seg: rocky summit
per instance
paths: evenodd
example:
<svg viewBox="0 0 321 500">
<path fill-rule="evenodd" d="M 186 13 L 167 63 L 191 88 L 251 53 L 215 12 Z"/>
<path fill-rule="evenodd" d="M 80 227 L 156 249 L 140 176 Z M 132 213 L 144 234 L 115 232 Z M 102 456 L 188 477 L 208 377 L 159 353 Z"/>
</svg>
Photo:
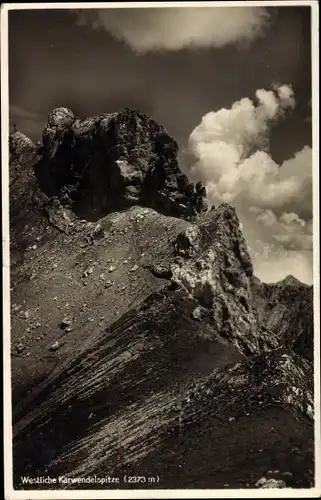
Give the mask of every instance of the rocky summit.
<svg viewBox="0 0 321 500">
<path fill-rule="evenodd" d="M 48 121 L 43 133 L 43 141 L 42 158 L 36 169 L 36 176 L 43 191 L 50 196 L 58 197 L 61 203 L 69 205 L 77 215 L 94 220 L 117 208 L 121 209 L 135 204 L 146 205 L 166 214 L 188 216 L 202 211 L 205 207 L 205 191 L 201 185 L 192 185 L 180 170 L 177 161 L 178 144 L 166 133 L 164 128 L 145 115 L 129 108 L 119 113 L 102 115 L 90 118 L 78 118 L 67 108 L 57 108 L 49 114 Z"/>
<path fill-rule="evenodd" d="M 177 159 L 178 146 L 162 126 L 133 109 L 83 119 L 64 107 L 51 111 L 40 143 L 35 144 L 17 130 L 10 136 L 11 346 L 14 486 L 18 489 L 207 488 L 306 488 L 314 486 L 313 329 L 313 289 L 291 277 L 274 284 L 264 284 L 256 277 L 235 209 L 226 203 L 208 211 L 204 186 L 190 183 L 179 167 Z M 51 484 L 24 484 L 22 476 L 64 478 Z"/>
</svg>

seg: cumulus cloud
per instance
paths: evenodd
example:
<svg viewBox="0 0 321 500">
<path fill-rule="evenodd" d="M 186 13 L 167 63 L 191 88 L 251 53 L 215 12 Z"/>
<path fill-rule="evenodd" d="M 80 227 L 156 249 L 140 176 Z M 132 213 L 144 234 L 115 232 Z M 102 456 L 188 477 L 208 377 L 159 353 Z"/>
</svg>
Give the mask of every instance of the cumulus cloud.
<svg viewBox="0 0 321 500">
<path fill-rule="evenodd" d="M 283 278 L 288 274 L 293 274 L 303 281 L 311 282 L 312 278 L 312 151 L 310 147 L 305 147 L 291 158 L 278 165 L 269 154 L 269 131 L 274 122 L 284 117 L 286 112 L 295 107 L 295 99 L 291 86 L 281 85 L 269 91 L 261 89 L 256 92 L 256 103 L 246 97 L 233 104 L 231 108 L 209 113 L 203 117 L 201 123 L 194 129 L 189 138 L 189 148 L 196 160 L 190 171 L 192 178 L 201 180 L 206 184 L 210 203 L 216 205 L 222 202 L 228 202 L 235 205 L 243 225 L 243 231 L 250 247 L 255 270 L 258 276 L 265 281 L 275 281 Z"/>
<path fill-rule="evenodd" d="M 290 274 L 295 276 L 302 281 L 308 283 L 312 283 L 312 260 L 313 236 L 312 217 L 305 220 L 300 218 L 296 213 L 291 213 L 285 212 L 280 215 L 276 215 L 272 210 L 267 210 L 257 207 L 249 207 L 249 209 L 238 210 L 238 214 L 243 222 L 243 233 L 248 243 L 249 249 L 252 259 L 255 272 L 262 281 L 269 282 L 274 282 L 282 279 Z"/>
<path fill-rule="evenodd" d="M 312 251 L 312 219 L 308 221 L 301 220 L 295 213 L 283 213 L 279 218 L 270 210 L 266 211 L 261 211 L 256 218 L 257 223 L 268 229 L 268 231 L 265 231 L 265 235 L 269 234 L 269 239 L 272 243 L 281 245 L 284 250 L 301 250 Z"/>
<path fill-rule="evenodd" d="M 262 34 L 269 19 L 269 14 L 266 8 L 258 7 L 187 7 L 181 8 L 132 8 L 120 9 L 86 10 L 78 11 L 78 24 L 105 29 L 114 36 L 125 41 L 136 51 L 143 52 L 158 50 L 177 50 L 187 47 L 205 47 L 210 46 L 221 47 L 228 44 L 234 44 L 238 42 L 249 42 Z"/>
</svg>

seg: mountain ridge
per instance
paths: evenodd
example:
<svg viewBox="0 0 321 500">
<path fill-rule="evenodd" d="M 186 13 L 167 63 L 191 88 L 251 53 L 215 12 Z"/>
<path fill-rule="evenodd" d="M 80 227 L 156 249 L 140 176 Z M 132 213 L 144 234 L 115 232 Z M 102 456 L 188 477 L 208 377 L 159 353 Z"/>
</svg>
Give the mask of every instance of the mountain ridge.
<svg viewBox="0 0 321 500">
<path fill-rule="evenodd" d="M 264 284 L 254 276 L 252 264 L 234 207 L 227 204 L 207 210 L 204 186 L 191 184 L 178 168 L 176 142 L 168 136 L 164 128 L 134 110 L 88 118 L 77 118 L 68 108 L 58 108 L 50 112 L 41 143 L 36 145 L 16 131 L 10 141 L 10 169 L 15 173 L 10 193 L 11 243 L 11 321 L 14 457 L 14 483 L 21 490 L 21 475 L 69 476 L 117 474 L 122 477 L 130 472 L 161 477 L 158 488 L 193 488 L 256 487 L 262 476 L 273 477 L 281 487 L 311 487 L 313 483 L 313 289 L 290 277 L 275 284 Z M 63 483 L 60 488 L 85 487 Z"/>
</svg>

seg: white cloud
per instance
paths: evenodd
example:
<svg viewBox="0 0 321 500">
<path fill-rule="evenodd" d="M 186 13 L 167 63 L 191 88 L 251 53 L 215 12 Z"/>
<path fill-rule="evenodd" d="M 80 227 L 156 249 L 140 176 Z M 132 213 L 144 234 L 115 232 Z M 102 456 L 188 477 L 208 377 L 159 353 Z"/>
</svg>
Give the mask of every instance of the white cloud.
<svg viewBox="0 0 321 500">
<path fill-rule="evenodd" d="M 261 89 L 256 92 L 257 106 L 248 97 L 234 103 L 231 108 L 208 113 L 190 135 L 189 148 L 196 160 L 190 172 L 193 179 L 200 179 L 206 184 L 210 203 L 216 205 L 222 202 L 232 203 L 236 208 L 242 222 L 245 236 L 253 252 L 253 261 L 255 271 L 261 279 L 271 281 L 271 277 L 281 279 L 288 274 L 292 274 L 311 283 L 312 271 L 312 149 L 306 146 L 293 157 L 279 165 L 268 154 L 268 134 L 272 123 L 285 116 L 286 110 L 295 106 L 295 100 L 291 87 L 282 85 L 271 91 Z M 297 260 L 297 270 L 294 264 Z"/>
<path fill-rule="evenodd" d="M 269 18 L 267 9 L 260 7 L 187 7 L 181 8 L 146 8 L 87 10 L 78 11 L 78 24 L 90 26 L 94 28 L 103 28 L 118 38 L 123 40 L 138 52 L 146 52 L 159 49 L 170 50 L 177 50 L 187 47 L 203 47 L 210 46 L 221 47 L 228 44 L 234 44 L 238 42 L 249 42 L 262 34 Z"/>
<path fill-rule="evenodd" d="M 303 228 L 306 224 L 305 221 L 299 218 L 297 214 L 292 212 L 293 213 L 285 213 L 280 217 L 280 221 L 285 223 L 287 224 L 291 224 L 292 222 L 296 222 L 302 226 Z"/>
<path fill-rule="evenodd" d="M 275 215 L 271 210 L 268 210 L 264 212 L 259 214 L 256 219 L 256 220 L 258 223 L 262 223 L 265 227 L 272 227 L 277 221 L 277 219 Z"/>
<path fill-rule="evenodd" d="M 262 239 L 272 244 L 276 243 L 280 245 L 286 250 L 312 250 L 312 219 L 308 221 L 305 221 L 299 218 L 297 214 L 293 213 L 283 213 L 279 218 L 270 210 L 265 211 L 260 211 L 256 218 L 256 222 L 262 227 L 264 227 L 264 234 Z"/>
<path fill-rule="evenodd" d="M 278 87 L 277 86 L 276 90 L 278 94 L 281 104 L 284 107 L 294 107 L 295 103 L 294 95 L 292 89 L 287 85 L 282 85 Z"/>
</svg>

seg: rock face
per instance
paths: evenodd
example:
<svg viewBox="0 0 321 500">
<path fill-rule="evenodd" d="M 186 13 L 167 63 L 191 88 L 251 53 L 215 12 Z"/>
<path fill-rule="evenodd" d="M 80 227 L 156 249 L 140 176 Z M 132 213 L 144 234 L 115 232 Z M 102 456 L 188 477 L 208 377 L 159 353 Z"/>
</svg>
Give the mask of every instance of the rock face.
<svg viewBox="0 0 321 500">
<path fill-rule="evenodd" d="M 10 170 L 9 168 L 10 184 L 15 181 L 21 172 L 22 165 L 24 169 L 28 169 L 30 160 L 32 160 L 37 148 L 36 144 L 22 132 L 16 131 L 10 135 L 9 140 Z"/>
<path fill-rule="evenodd" d="M 157 123 L 132 110 L 88 119 L 76 118 L 71 111 L 61 107 L 50 114 L 43 135 L 43 143 L 26 178 L 20 173 L 11 194 L 12 251 L 17 253 L 11 268 L 14 484 L 17 489 L 44 487 L 21 484 L 21 475 L 63 477 L 65 481 L 49 486 L 56 489 L 93 489 L 92 483 L 76 483 L 76 477 L 119 477 L 118 483 L 95 483 L 94 488 L 226 488 L 313 487 L 313 440 L 312 289 L 291 279 L 270 286 L 256 279 L 234 207 L 224 204 L 206 213 L 202 185 L 191 185 L 177 167 L 177 145 Z M 138 483 L 127 483 L 124 478 L 132 475 L 146 478 Z M 22 186 L 30 188 L 26 199 Z"/>
<path fill-rule="evenodd" d="M 166 133 L 164 128 L 145 115 L 131 109 L 126 109 L 122 112 L 88 118 L 75 117 L 71 110 L 64 108 L 58 108 L 49 113 L 48 122 L 43 133 L 43 156 L 36 169 L 37 178 L 43 190 L 50 196 L 57 196 L 63 204 L 70 205 L 77 215 L 94 220 L 117 208 L 124 208 L 136 204 L 146 205 L 169 215 L 184 216 L 192 216 L 206 209 L 204 188 L 199 184 L 193 186 L 179 169 L 177 161 L 178 144 Z"/>
<path fill-rule="evenodd" d="M 179 234 L 174 244 L 176 258 L 172 266 L 172 280 L 185 290 L 192 297 L 196 299 L 198 303 L 196 309 L 198 318 L 204 316 L 210 323 L 214 331 L 220 336 L 233 343 L 244 354 L 251 354 L 278 347 L 278 343 L 271 331 L 265 331 L 258 322 L 257 313 L 252 304 L 251 290 L 249 284 L 253 271 L 251 262 L 243 236 L 239 228 L 239 221 L 233 208 L 229 205 L 222 204 L 216 211 L 210 211 L 199 220 L 197 225 L 191 226 L 183 233 Z"/>
<path fill-rule="evenodd" d="M 9 138 L 9 159 L 10 163 L 9 174 L 10 218 L 11 260 L 13 262 L 21 256 L 26 248 L 33 242 L 32 232 L 45 232 L 46 222 L 42 214 L 44 205 L 47 200 L 47 196 L 42 191 L 39 186 L 35 176 L 35 167 L 40 157 L 40 151 L 39 146 L 32 141 L 24 134 L 18 131 L 14 131 Z"/>
</svg>

